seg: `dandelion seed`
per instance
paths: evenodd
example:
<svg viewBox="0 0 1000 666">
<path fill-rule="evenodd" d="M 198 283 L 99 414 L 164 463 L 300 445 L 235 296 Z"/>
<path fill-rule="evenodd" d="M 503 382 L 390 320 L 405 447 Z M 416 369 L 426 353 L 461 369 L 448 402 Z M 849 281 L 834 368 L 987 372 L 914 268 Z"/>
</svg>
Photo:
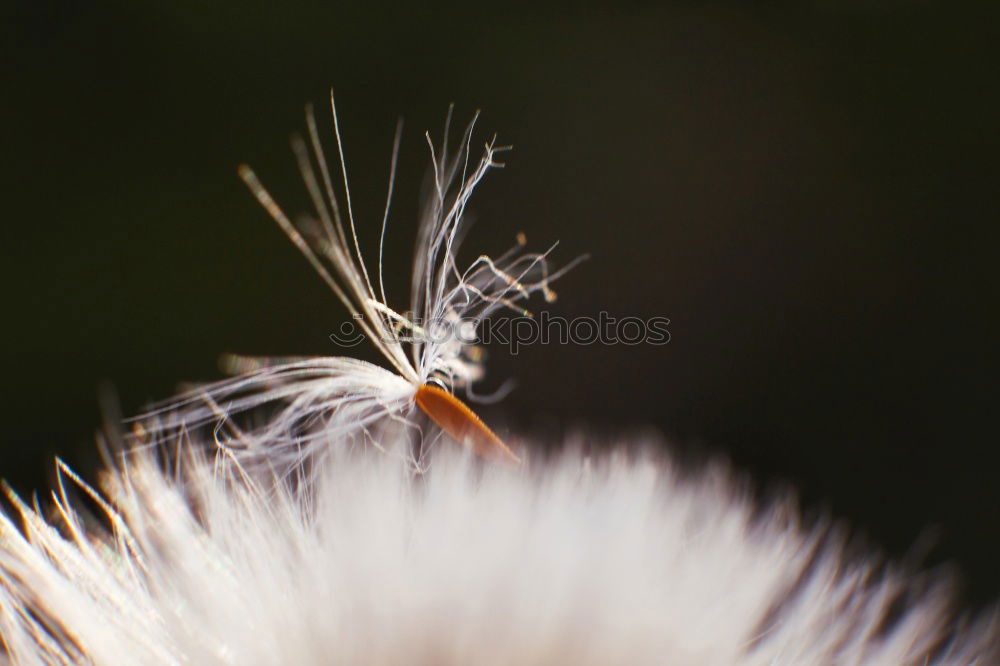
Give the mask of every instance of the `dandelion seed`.
<svg viewBox="0 0 1000 666">
<path fill-rule="evenodd" d="M 198 388 L 159 405 L 139 418 L 147 432 L 168 440 L 185 431 L 215 423 L 216 434 L 233 430 L 232 415 L 275 405 L 278 411 L 261 424 L 240 430 L 238 457 L 242 462 L 264 462 L 270 467 L 296 472 L 333 442 L 358 441 L 377 442 L 385 427 L 419 431 L 413 412 L 416 407 L 451 438 L 485 457 L 517 464 L 521 460 L 453 392 L 482 378 L 481 353 L 463 340 L 490 314 L 501 308 L 531 316 L 519 302 L 539 291 L 550 302 L 556 297 L 549 285 L 584 257 L 552 273 L 547 258 L 556 245 L 541 253 L 526 252 L 524 233 L 517 233 L 515 246 L 498 257 L 482 255 L 462 271 L 456 261 L 465 209 L 473 190 L 490 169 L 503 166 L 495 157 L 509 148 L 490 140 L 478 162 L 472 162 L 470 148 L 476 117 L 468 125 L 454 154 L 448 144 L 449 111 L 442 143 L 437 148 L 426 133 L 432 159 L 433 191 L 420 219 L 414 256 L 409 309 L 404 313 L 391 308 L 385 296 L 383 255 L 402 127 L 398 124 L 391 157 L 389 188 L 381 226 L 376 274 L 371 276 L 357 234 L 336 107 L 331 90 L 331 109 L 344 207 L 340 204 L 312 108 L 306 107 L 307 142 L 297 136 L 291 144 L 314 210 L 314 217 L 295 225 L 248 165 L 237 170 L 253 194 L 343 304 L 392 369 L 344 357 L 283 359 L 228 357 L 226 365 L 240 373 L 236 377 Z M 399 452 L 420 468 L 425 448 Z M 465 331 L 465 335 L 429 335 L 440 326 Z M 215 437 L 223 447 L 233 437 Z"/>
</svg>

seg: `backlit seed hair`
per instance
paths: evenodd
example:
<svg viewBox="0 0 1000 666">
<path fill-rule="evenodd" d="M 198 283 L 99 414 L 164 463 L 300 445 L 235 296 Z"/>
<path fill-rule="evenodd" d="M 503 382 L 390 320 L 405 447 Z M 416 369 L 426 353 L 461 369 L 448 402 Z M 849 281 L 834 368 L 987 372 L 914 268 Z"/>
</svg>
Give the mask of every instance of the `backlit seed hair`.
<svg viewBox="0 0 1000 666">
<path fill-rule="evenodd" d="M 488 140 L 479 161 L 471 159 L 471 143 L 476 117 L 468 125 L 453 153 L 449 146 L 450 108 L 440 146 L 436 149 L 428 133 L 434 187 L 420 218 L 413 262 L 409 311 L 403 312 L 388 305 L 385 293 L 383 255 L 402 126 L 397 126 L 374 278 L 369 270 L 358 239 L 339 124 L 332 90 L 331 107 L 344 206 L 338 197 L 311 106 L 305 111 L 308 140 L 295 136 L 291 144 L 314 209 L 312 217 L 293 223 L 248 165 L 240 165 L 238 172 L 253 194 L 327 284 L 389 365 L 389 369 L 349 357 L 259 358 L 227 356 L 224 363 L 237 376 L 190 391 L 158 405 L 135 421 L 141 436 L 178 441 L 190 430 L 213 425 L 216 444 L 243 464 L 264 463 L 270 468 L 297 474 L 332 443 L 357 442 L 378 446 L 385 428 L 419 431 L 413 408 L 423 411 L 446 435 L 483 456 L 516 465 L 520 459 L 472 411 L 452 394 L 456 388 L 468 388 L 483 375 L 480 358 L 461 335 L 433 336 L 424 327 L 444 322 L 471 330 L 500 307 L 527 313 L 518 303 L 539 291 L 550 301 L 556 297 L 549 285 L 582 258 L 551 272 L 547 258 L 557 244 L 542 253 L 526 251 L 523 233 L 514 247 L 496 258 L 482 255 L 463 270 L 456 261 L 465 209 L 473 190 L 490 169 L 503 166 L 495 157 L 509 148 Z M 239 427 L 230 417 L 262 407 L 273 408 L 264 421 Z M 408 456 L 419 470 L 426 447 L 392 453 Z"/>
</svg>

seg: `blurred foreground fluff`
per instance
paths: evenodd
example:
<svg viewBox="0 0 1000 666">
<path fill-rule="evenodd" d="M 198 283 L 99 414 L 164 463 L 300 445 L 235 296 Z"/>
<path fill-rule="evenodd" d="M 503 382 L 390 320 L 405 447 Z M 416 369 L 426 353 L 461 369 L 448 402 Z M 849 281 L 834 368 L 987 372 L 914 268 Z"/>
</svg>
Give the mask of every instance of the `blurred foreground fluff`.
<svg viewBox="0 0 1000 666">
<path fill-rule="evenodd" d="M 456 448 L 440 450 L 424 475 L 398 457 L 373 454 L 373 449 L 337 448 L 308 490 L 273 478 L 242 476 L 237 466 L 215 464 L 190 456 L 166 470 L 141 449 L 105 478 L 107 503 L 91 496 L 88 511 L 77 510 L 67 496 L 86 494 L 65 469 L 48 522 L 35 509 L 20 503 L 21 520 L 3 518 L 0 557 L 0 628 L 11 659 L 18 664 L 692 664 L 711 666 L 731 664 L 995 664 L 997 625 L 986 618 L 972 624 L 955 623 L 948 612 L 948 589 L 871 562 L 845 557 L 843 535 L 827 526 L 803 528 L 788 500 L 754 508 L 740 484 L 721 468 L 686 476 L 660 455 L 636 453 L 631 449 L 593 459 L 571 452 L 515 470 L 486 464 Z"/>
</svg>

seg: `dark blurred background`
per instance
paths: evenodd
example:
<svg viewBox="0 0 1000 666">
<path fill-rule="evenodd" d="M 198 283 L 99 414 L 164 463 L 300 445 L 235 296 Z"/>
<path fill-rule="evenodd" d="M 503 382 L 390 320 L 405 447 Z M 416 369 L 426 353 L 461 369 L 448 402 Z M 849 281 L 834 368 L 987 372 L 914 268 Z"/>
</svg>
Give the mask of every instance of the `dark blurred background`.
<svg viewBox="0 0 1000 666">
<path fill-rule="evenodd" d="M 982 604 L 1000 595 L 1000 455 L 996 431 L 997 301 L 998 11 L 967 2 L 827 0 L 796 3 L 465 3 L 451 7 L 387 3 L 17 0 L 6 8 L 2 80 L 3 298 L 2 350 L 4 423 L 0 473 L 22 491 L 45 486 L 54 454 L 86 469 L 93 463 L 92 433 L 99 423 L 98 385 L 112 381 L 128 414 L 174 391 L 178 381 L 219 378 L 218 354 L 339 354 L 326 337 L 345 319 L 341 307 L 239 182 L 234 167 L 248 160 L 289 211 L 308 210 L 287 142 L 309 100 L 323 108 L 329 85 L 336 86 L 356 211 L 371 233 L 381 218 L 394 125 L 400 113 L 406 120 L 388 253 L 390 298 L 403 301 L 418 197 L 428 161 L 423 130 L 439 135 L 449 101 L 461 122 L 482 107 L 481 140 L 493 131 L 515 148 L 473 199 L 475 222 L 466 255 L 504 250 L 521 230 L 536 248 L 561 239 L 557 262 L 588 251 L 593 258 L 560 281 L 552 315 L 669 316 L 672 339 L 667 346 L 530 346 L 515 358 L 491 349 L 489 387 L 513 376 L 519 387 L 504 403 L 483 411 L 502 430 L 555 438 L 575 429 L 607 434 L 656 428 L 680 451 L 728 458 L 766 487 L 794 485 L 811 511 L 832 510 L 893 554 L 924 553 L 927 564 L 952 563 L 964 576 L 966 600 Z"/>
</svg>

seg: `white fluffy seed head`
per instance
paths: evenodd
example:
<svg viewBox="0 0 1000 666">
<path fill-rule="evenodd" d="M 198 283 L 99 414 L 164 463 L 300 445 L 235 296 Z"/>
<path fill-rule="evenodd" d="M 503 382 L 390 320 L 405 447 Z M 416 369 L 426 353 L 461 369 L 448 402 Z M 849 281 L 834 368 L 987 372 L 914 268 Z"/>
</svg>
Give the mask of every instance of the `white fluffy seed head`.
<svg viewBox="0 0 1000 666">
<path fill-rule="evenodd" d="M 959 626 L 950 615 L 948 589 L 868 559 L 846 557 L 842 536 L 825 525 L 802 526 L 789 500 L 754 508 L 743 487 L 721 468 L 686 476 L 664 455 L 616 452 L 590 459 L 571 446 L 565 454 L 519 471 L 487 466 L 446 448 L 423 476 L 396 458 L 337 446 L 306 495 L 281 479 L 243 476 L 190 455 L 170 474 L 140 449 L 107 478 L 103 519 L 93 520 L 58 493 L 51 523 L 22 503 L 23 532 L 11 518 L 0 522 L 0 628 L 11 657 L 17 664 L 669 664 L 676 666 L 846 664 L 985 664 L 996 658 L 997 617 Z"/>
</svg>

